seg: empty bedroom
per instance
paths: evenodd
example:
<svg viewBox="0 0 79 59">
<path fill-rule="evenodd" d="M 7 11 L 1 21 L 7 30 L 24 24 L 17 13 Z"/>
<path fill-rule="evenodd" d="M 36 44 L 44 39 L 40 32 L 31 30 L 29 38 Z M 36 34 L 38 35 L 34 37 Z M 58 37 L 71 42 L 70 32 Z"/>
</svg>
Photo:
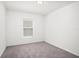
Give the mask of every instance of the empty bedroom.
<svg viewBox="0 0 79 59">
<path fill-rule="evenodd" d="M 38 1 L 0 1 L 0 58 L 79 58 L 79 1 L 42 1 L 36 0 Z"/>
</svg>

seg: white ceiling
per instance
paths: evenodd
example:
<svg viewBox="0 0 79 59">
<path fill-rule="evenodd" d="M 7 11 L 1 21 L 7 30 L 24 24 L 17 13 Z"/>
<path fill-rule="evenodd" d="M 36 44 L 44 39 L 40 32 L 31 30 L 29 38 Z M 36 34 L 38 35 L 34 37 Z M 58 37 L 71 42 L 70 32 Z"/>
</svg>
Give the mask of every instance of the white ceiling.
<svg viewBox="0 0 79 59">
<path fill-rule="evenodd" d="M 4 2 L 7 9 L 19 11 L 33 13 L 37 13 L 38 14 L 45 15 L 51 12 L 52 11 L 54 11 L 60 8 L 62 8 L 62 7 L 67 5 L 73 3 L 72 1 L 68 2 L 70 1 L 43 1 L 43 4 L 38 4 L 37 1 L 6 1 L 8 2 Z"/>
</svg>

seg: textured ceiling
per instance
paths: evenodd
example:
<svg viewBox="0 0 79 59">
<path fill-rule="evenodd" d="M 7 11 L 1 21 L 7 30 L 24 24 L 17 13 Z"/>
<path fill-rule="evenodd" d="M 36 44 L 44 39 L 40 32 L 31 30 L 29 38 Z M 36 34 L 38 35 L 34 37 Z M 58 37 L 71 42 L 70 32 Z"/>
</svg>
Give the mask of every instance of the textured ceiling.
<svg viewBox="0 0 79 59">
<path fill-rule="evenodd" d="M 52 11 L 54 11 L 60 8 L 62 8 L 62 7 L 67 5 L 73 3 L 72 1 L 43 1 L 43 3 L 42 4 L 38 4 L 37 1 L 6 1 L 8 2 L 4 2 L 7 9 L 19 11 L 33 13 L 37 13 L 38 14 L 45 15 L 51 12 Z"/>
</svg>

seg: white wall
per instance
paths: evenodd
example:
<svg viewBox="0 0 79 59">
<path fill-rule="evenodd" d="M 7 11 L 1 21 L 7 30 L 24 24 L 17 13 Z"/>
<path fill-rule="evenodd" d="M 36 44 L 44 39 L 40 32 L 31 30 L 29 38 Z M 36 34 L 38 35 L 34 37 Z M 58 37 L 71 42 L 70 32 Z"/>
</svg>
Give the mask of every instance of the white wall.
<svg viewBox="0 0 79 59">
<path fill-rule="evenodd" d="M 23 44 L 35 42 L 43 41 L 43 16 L 42 16 L 35 14 L 24 13 L 15 11 L 8 10 L 7 15 L 7 45 L 9 46 L 14 45 Z M 33 39 L 31 38 L 24 38 L 23 35 L 23 18 L 31 18 L 33 21 Z"/>
<path fill-rule="evenodd" d="M 5 14 L 6 16 L 5 12 L 5 8 L 2 2 L 0 2 L 0 57 L 4 51 L 6 47 L 5 36 Z"/>
<path fill-rule="evenodd" d="M 56 12 L 51 12 L 46 18 L 46 42 L 50 43 L 51 44 L 61 48 L 70 52 L 79 56 L 79 3 L 74 3 L 70 5 L 55 11 Z"/>
</svg>

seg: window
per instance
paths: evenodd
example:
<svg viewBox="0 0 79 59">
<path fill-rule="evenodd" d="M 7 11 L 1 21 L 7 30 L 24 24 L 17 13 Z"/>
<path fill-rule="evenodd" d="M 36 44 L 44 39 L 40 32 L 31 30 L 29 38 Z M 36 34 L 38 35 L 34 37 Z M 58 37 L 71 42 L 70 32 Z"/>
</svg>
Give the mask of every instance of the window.
<svg viewBox="0 0 79 59">
<path fill-rule="evenodd" d="M 24 36 L 32 36 L 33 35 L 33 31 L 32 22 L 31 20 L 24 20 L 23 23 L 23 28 Z"/>
</svg>

